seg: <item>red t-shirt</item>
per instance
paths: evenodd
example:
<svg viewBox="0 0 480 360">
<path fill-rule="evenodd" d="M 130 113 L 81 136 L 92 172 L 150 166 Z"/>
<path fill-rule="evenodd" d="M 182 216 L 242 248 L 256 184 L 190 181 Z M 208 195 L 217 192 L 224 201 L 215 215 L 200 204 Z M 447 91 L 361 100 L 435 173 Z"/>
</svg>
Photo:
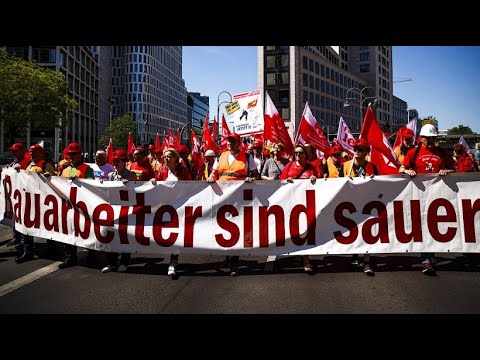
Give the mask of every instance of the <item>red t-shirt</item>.
<svg viewBox="0 0 480 360">
<path fill-rule="evenodd" d="M 303 168 L 303 166 L 297 165 L 295 161 L 292 161 L 286 165 L 280 176 L 281 181 L 282 180 L 286 180 L 288 178 L 296 179 L 298 174 L 300 174 Z M 311 164 L 312 163 L 307 163 L 305 166 L 305 170 L 298 179 L 309 179 L 312 175 L 318 178 L 318 174 L 316 170 Z"/>
<path fill-rule="evenodd" d="M 409 150 L 405 156 L 403 163 L 406 169 L 414 169 L 418 174 L 427 173 L 437 173 L 443 169 L 454 169 L 454 161 L 451 155 L 446 150 L 442 150 L 437 147 L 427 148 L 422 145 L 419 151 L 415 160 L 415 166 L 413 166 L 413 161 L 417 148 L 413 148 Z"/>
</svg>

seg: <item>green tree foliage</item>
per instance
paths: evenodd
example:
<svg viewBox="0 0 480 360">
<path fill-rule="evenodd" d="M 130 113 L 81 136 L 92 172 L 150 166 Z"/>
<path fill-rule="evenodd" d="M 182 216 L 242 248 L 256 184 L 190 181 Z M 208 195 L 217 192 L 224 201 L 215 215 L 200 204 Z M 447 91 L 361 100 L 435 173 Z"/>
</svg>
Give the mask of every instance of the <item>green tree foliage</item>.
<svg viewBox="0 0 480 360">
<path fill-rule="evenodd" d="M 113 119 L 111 124 L 105 128 L 105 135 L 100 138 L 99 142 L 99 146 L 107 146 L 109 142 L 109 138 L 112 138 L 114 148 L 124 148 L 125 150 L 128 140 L 128 133 L 131 132 L 133 139 L 135 139 L 136 129 L 136 125 L 133 119 L 130 115 L 125 114 L 123 116 Z"/>
<path fill-rule="evenodd" d="M 73 110 L 78 106 L 77 102 L 68 96 L 68 87 L 64 74 L 40 67 L 36 63 L 11 56 L 4 49 L 0 49 L 0 109 L 5 131 L 12 137 L 16 134 L 25 134 L 29 122 L 37 128 L 51 129 L 55 127 L 66 126 L 67 112 Z"/>
<path fill-rule="evenodd" d="M 460 125 L 458 126 L 448 130 L 447 134 L 450 135 L 469 135 L 473 134 L 473 132 L 469 126 L 466 126 Z"/>
</svg>

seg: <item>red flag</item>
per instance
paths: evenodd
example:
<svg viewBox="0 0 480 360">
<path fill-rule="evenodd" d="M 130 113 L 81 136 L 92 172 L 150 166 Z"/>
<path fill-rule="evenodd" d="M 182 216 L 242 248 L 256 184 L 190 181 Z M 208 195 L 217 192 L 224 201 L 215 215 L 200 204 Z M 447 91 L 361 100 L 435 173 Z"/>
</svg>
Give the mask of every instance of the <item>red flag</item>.
<svg viewBox="0 0 480 360">
<path fill-rule="evenodd" d="M 402 130 L 406 128 L 411 129 L 414 135 L 416 132 L 417 124 L 417 120 L 416 118 L 412 120 L 404 126 L 403 126 L 396 132 L 396 136 L 397 135 L 393 146 L 394 150 L 397 146 L 401 146 L 401 145 L 403 141 L 402 134 Z"/>
<path fill-rule="evenodd" d="M 353 149 L 353 145 L 355 141 L 355 139 L 342 117 L 340 117 L 339 126 L 337 136 L 337 143 L 340 144 L 345 151 L 353 155 L 354 153 Z"/>
<path fill-rule="evenodd" d="M 218 134 L 217 125 L 217 121 L 215 117 L 214 116 L 213 127 L 213 139 L 216 141 Z M 222 115 L 223 117 L 223 114 Z"/>
<path fill-rule="evenodd" d="M 113 164 L 113 145 L 112 138 L 110 138 L 109 141 L 109 143 L 107 147 L 106 152 L 107 161 L 109 164 Z"/>
<path fill-rule="evenodd" d="M 285 147 L 285 153 L 287 157 L 293 156 L 294 147 L 285 125 L 285 124 L 269 95 L 266 91 L 265 101 L 266 99 L 266 104 L 264 116 L 264 139 L 276 143 L 281 142 Z"/>
<path fill-rule="evenodd" d="M 204 149 L 205 151 L 210 149 L 214 151 L 218 155 L 219 151 L 218 147 L 213 139 L 212 139 L 209 127 L 209 121 L 208 117 L 209 115 L 207 112 L 206 117 L 204 124 L 203 137 Z"/>
<path fill-rule="evenodd" d="M 314 116 L 313 115 L 307 101 L 304 111 L 298 130 L 298 134 L 302 137 L 303 141 L 312 145 L 316 149 L 324 153 L 324 157 L 328 159 L 330 148 L 330 144 Z"/>
<path fill-rule="evenodd" d="M 394 166 L 397 170 L 395 173 L 398 173 L 398 167 L 400 166 L 398 159 L 394 151 L 384 133 L 381 129 L 370 106 L 368 106 L 361 131 L 360 136 L 368 141 L 371 146 L 372 152 L 371 157 L 371 161 L 379 170 L 380 174 L 384 175 L 381 169 L 389 169 L 384 166 Z M 380 155 L 379 157 L 374 153 L 378 151 Z"/>
<path fill-rule="evenodd" d="M 227 139 L 230 134 L 230 131 L 227 123 L 225 118 L 223 114 L 222 115 L 222 127 L 221 146 L 221 150 L 222 152 L 227 150 Z"/>
<path fill-rule="evenodd" d="M 162 150 L 164 153 L 166 149 L 169 148 L 169 144 L 166 137 L 165 137 L 163 141 Z"/>
<path fill-rule="evenodd" d="M 175 141 L 174 146 L 177 150 L 181 144 L 180 132 L 178 128 L 177 129 L 175 137 Z"/>
<path fill-rule="evenodd" d="M 192 147 L 191 151 L 192 161 L 193 168 L 200 170 L 203 168 L 204 160 L 203 156 L 201 152 L 201 144 L 197 136 L 193 130 L 192 128 L 191 133 L 191 141 Z"/>
<path fill-rule="evenodd" d="M 155 152 L 161 151 L 162 149 L 162 147 L 159 133 L 156 133 L 155 144 Z"/>
<path fill-rule="evenodd" d="M 174 137 L 171 129 L 169 129 L 168 132 L 168 140 L 167 142 L 169 147 L 171 147 L 175 148 L 175 139 Z"/>
<path fill-rule="evenodd" d="M 132 156 L 136 148 L 132 137 L 131 133 L 130 131 L 128 135 L 127 150 L 127 154 L 129 157 Z"/>
</svg>

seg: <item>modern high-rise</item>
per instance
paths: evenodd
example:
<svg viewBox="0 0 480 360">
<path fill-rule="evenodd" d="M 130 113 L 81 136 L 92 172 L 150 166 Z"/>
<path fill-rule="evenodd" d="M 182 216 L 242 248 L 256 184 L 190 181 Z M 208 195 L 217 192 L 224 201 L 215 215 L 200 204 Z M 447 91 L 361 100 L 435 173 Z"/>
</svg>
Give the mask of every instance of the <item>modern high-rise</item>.
<svg viewBox="0 0 480 360">
<path fill-rule="evenodd" d="M 297 128 L 307 101 L 315 117 L 326 133 L 336 133 L 340 116 L 344 119 L 353 133 L 358 133 L 361 128 L 364 113 L 369 103 L 377 99 L 376 113 L 380 124 L 384 127 L 390 127 L 393 96 L 392 89 L 391 47 L 352 46 L 259 46 L 258 51 L 258 84 L 260 89 L 267 90 L 287 126 L 293 122 Z M 346 101 L 350 106 L 345 106 Z"/>
<path fill-rule="evenodd" d="M 112 108 L 114 117 L 128 114 L 132 116 L 137 126 L 137 137 L 136 141 L 145 144 L 154 140 L 157 132 L 162 135 L 168 135 L 168 129 L 181 129 L 187 122 L 187 92 L 182 75 L 182 46 L 114 46 L 112 61 L 113 66 L 112 87 Z"/>
<path fill-rule="evenodd" d="M 113 73 L 112 68 L 113 46 L 92 46 L 91 48 L 95 58 L 99 66 L 99 76 L 98 99 L 99 101 L 98 106 L 99 110 L 98 127 L 99 137 L 103 136 L 105 132 L 105 128 L 109 125 L 113 117 L 112 107 L 114 101 L 112 97 L 112 77 Z"/>
<path fill-rule="evenodd" d="M 65 74 L 69 90 L 69 95 L 78 102 L 78 106 L 73 113 L 69 114 L 67 126 L 63 128 L 63 132 L 59 129 L 37 129 L 34 123 L 25 140 L 29 144 L 44 140 L 46 145 L 50 146 L 54 160 L 58 161 L 65 145 L 72 141 L 76 141 L 81 144 L 85 153 L 93 153 L 98 147 L 98 99 L 99 67 L 90 46 L 25 46 L 23 47 L 6 47 L 9 53 L 27 60 L 35 60 L 38 65 L 46 67 L 52 70 L 60 71 Z"/>
<path fill-rule="evenodd" d="M 393 96 L 393 113 L 391 127 L 391 132 L 392 134 L 398 130 L 401 127 L 407 123 L 408 114 L 407 109 L 407 102 L 395 96 Z"/>
<path fill-rule="evenodd" d="M 209 111 L 209 96 L 203 96 L 197 92 L 188 92 L 187 105 L 188 117 L 187 123 L 191 125 L 191 129 L 195 132 L 197 136 L 202 136 L 203 128 L 206 117 Z"/>
</svg>

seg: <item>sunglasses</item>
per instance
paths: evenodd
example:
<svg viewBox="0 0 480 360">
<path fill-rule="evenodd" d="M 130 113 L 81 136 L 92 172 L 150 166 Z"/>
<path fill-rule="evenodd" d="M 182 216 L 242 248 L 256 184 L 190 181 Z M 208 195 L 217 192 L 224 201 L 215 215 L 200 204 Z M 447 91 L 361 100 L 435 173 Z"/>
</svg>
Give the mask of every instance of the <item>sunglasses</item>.
<svg viewBox="0 0 480 360">
<path fill-rule="evenodd" d="M 76 155 L 80 153 L 81 152 L 70 152 L 66 154 L 70 155 Z"/>
</svg>

